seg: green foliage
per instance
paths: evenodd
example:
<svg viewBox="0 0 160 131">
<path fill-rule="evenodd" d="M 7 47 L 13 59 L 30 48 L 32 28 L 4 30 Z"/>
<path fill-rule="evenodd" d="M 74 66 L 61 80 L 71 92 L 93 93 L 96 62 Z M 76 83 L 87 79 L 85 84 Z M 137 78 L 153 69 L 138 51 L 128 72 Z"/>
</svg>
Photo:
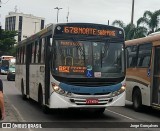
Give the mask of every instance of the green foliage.
<svg viewBox="0 0 160 131">
<path fill-rule="evenodd" d="M 160 26 L 160 20 L 159 18 L 160 14 L 160 10 L 158 10 L 154 12 L 149 11 L 145 11 L 143 17 L 139 18 L 137 21 L 137 25 L 132 24 L 130 23 L 126 25 L 125 25 L 123 21 L 119 20 L 115 20 L 112 24 L 112 25 L 117 26 L 118 26 L 124 29 L 125 33 L 125 38 L 126 40 L 130 40 L 132 39 L 144 37 L 151 33 L 158 31 L 160 31 L 159 24 Z"/>
<path fill-rule="evenodd" d="M 125 33 L 125 40 L 129 40 L 142 37 L 146 36 L 147 32 L 147 29 L 145 27 L 135 26 L 134 24 L 130 24 L 126 25 L 122 22 L 124 21 L 116 20 L 111 24 L 115 26 L 117 25 L 122 28 L 124 29 Z"/>
<path fill-rule="evenodd" d="M 0 39 L 0 55 L 4 55 L 2 54 L 9 55 L 14 55 L 15 54 L 15 50 L 14 47 L 15 49 L 14 45 L 16 44 L 16 40 L 13 38 L 18 35 L 17 31 L 7 31 L 1 30 Z"/>
<path fill-rule="evenodd" d="M 143 17 L 139 18 L 137 22 L 137 26 L 142 25 L 142 24 L 147 26 L 148 30 L 148 34 L 152 33 L 156 31 L 159 31 L 160 30 L 159 26 L 160 20 L 159 18 L 160 14 L 160 10 L 156 10 L 155 12 L 147 11 L 144 12 Z"/>
</svg>

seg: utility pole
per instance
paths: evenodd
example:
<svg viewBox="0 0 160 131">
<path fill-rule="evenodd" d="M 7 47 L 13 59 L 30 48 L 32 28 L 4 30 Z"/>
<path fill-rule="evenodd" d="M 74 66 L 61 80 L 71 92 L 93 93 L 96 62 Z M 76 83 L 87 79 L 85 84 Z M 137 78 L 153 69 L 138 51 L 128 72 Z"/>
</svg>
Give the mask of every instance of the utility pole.
<svg viewBox="0 0 160 131">
<path fill-rule="evenodd" d="M 58 24 L 58 20 L 59 10 L 63 8 L 59 8 L 57 7 L 53 9 L 57 9 L 57 22 Z"/>
<path fill-rule="evenodd" d="M 108 26 L 109 24 L 109 19 L 108 21 Z"/>
<path fill-rule="evenodd" d="M 66 16 L 67 20 L 67 24 L 68 23 L 69 13 L 69 7 L 68 9 L 67 18 Z"/>
<path fill-rule="evenodd" d="M 132 7 L 131 20 L 131 25 L 133 25 L 134 12 L 134 0 L 132 0 Z"/>
</svg>

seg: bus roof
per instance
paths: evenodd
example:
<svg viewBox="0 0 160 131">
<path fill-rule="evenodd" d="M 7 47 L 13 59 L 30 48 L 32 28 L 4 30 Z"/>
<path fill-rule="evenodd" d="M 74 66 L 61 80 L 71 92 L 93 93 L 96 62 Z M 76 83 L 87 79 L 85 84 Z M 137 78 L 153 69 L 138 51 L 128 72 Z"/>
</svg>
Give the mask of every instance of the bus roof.
<svg viewBox="0 0 160 131">
<path fill-rule="evenodd" d="M 127 46 L 131 45 L 135 45 L 139 44 L 152 42 L 155 41 L 159 41 L 160 39 L 160 34 L 157 34 L 149 36 L 136 39 L 125 41 L 125 45 Z"/>
<path fill-rule="evenodd" d="M 15 56 L 3 55 L 0 57 L 13 57 Z"/>
<path fill-rule="evenodd" d="M 160 34 L 160 31 L 156 32 L 155 32 L 148 35 L 148 36 L 152 36 L 155 35 Z"/>
<path fill-rule="evenodd" d="M 0 57 L 3 59 L 13 58 L 15 56 L 3 55 L 1 56 Z"/>
<path fill-rule="evenodd" d="M 122 35 L 124 31 L 122 28 L 108 25 L 103 24 L 89 23 L 59 23 L 57 24 L 51 24 L 47 27 L 44 29 L 43 29 L 35 34 L 34 34 L 26 39 L 23 39 L 25 40 L 19 42 L 17 46 L 22 46 L 20 45 L 28 41 L 31 41 L 36 38 L 40 38 L 43 34 L 44 35 L 50 31 L 54 31 L 52 30 L 54 29 L 59 26 L 60 26 L 60 28 L 64 26 L 80 26 L 85 28 L 94 27 L 101 28 L 101 29 L 105 28 L 103 29 L 107 28 L 112 30 L 121 31 L 122 31 Z M 53 33 L 60 34 L 60 35 L 64 32 L 62 31 L 63 32 L 57 31 L 56 31 Z"/>
</svg>

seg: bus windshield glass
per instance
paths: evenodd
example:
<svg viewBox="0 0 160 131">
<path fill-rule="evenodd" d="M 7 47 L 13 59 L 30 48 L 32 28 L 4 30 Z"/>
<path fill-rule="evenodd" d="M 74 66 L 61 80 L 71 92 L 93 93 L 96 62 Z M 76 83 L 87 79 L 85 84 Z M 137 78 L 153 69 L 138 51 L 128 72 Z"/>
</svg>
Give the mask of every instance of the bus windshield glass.
<svg viewBox="0 0 160 131">
<path fill-rule="evenodd" d="M 70 78 L 74 78 L 78 77 L 82 78 L 97 77 L 102 78 L 113 77 L 117 77 L 124 76 L 124 68 L 125 68 L 123 63 L 124 59 L 123 60 L 124 55 L 123 48 L 123 43 L 118 42 L 116 43 L 112 43 L 108 41 L 103 41 L 99 42 L 93 41 L 85 41 L 77 40 L 79 41 L 71 40 L 55 40 L 53 58 L 52 56 L 53 61 L 52 68 L 53 74 L 57 76 Z"/>
</svg>

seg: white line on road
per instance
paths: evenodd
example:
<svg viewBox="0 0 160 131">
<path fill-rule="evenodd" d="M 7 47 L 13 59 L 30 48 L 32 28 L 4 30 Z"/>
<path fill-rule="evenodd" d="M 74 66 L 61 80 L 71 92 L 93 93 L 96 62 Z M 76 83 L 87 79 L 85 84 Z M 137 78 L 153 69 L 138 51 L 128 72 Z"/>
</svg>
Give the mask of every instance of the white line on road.
<svg viewBox="0 0 160 131">
<path fill-rule="evenodd" d="M 106 109 L 105 110 L 113 113 L 121 116 L 131 120 L 136 120 L 134 119 L 129 117 L 116 112 Z"/>
<path fill-rule="evenodd" d="M 22 116 L 18 110 L 13 104 L 12 106 L 17 113 L 20 118 L 22 121 L 22 122 L 26 122 L 26 120 L 24 120 Z M 28 130 L 30 131 L 34 131 L 33 130 L 29 128 Z"/>
<path fill-rule="evenodd" d="M 12 106 L 17 113 L 20 118 L 22 121 L 22 122 L 26 122 L 23 118 L 19 111 L 18 110 L 13 104 Z"/>
</svg>

